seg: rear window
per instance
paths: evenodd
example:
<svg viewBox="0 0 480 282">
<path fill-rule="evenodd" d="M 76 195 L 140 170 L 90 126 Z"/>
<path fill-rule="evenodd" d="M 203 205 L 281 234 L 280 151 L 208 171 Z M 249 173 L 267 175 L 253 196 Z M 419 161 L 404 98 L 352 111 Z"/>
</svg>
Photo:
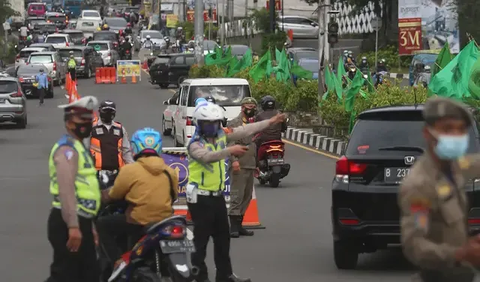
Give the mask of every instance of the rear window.
<svg viewBox="0 0 480 282">
<path fill-rule="evenodd" d="M 75 57 L 83 57 L 83 52 L 80 50 L 64 49 L 60 49 L 62 50 L 58 50 L 58 52 L 60 56 L 62 59 L 70 57 L 69 56 L 71 51 L 73 51 L 74 58 Z"/>
<path fill-rule="evenodd" d="M 209 96 L 213 97 L 218 105 L 225 106 L 240 106 L 241 100 L 245 97 L 250 97 L 250 90 L 248 85 L 222 85 L 218 86 L 191 86 L 189 94 L 189 106 L 194 108 L 196 99 L 201 98 L 205 98 Z"/>
<path fill-rule="evenodd" d="M 94 22 L 82 22 L 81 26 L 84 27 L 93 27 L 95 26 Z"/>
<path fill-rule="evenodd" d="M 30 8 L 30 10 L 35 11 L 43 11 L 45 10 L 45 6 L 41 5 L 31 5 Z"/>
<path fill-rule="evenodd" d="M 108 51 L 109 49 L 109 47 L 107 43 L 90 43 L 88 44 L 87 45 L 87 46 L 91 46 L 95 51 Z"/>
<path fill-rule="evenodd" d="M 28 58 L 32 53 L 37 52 L 39 52 L 35 50 L 35 51 L 30 50 L 24 51 L 26 50 L 22 50 L 21 52 L 20 50 L 19 56 L 22 58 Z"/>
<path fill-rule="evenodd" d="M 60 43 L 64 43 L 66 42 L 66 38 L 65 37 L 61 37 L 55 36 L 57 37 L 48 37 L 45 42 L 47 43 L 56 44 Z"/>
<path fill-rule="evenodd" d="M 407 112 L 403 113 L 395 112 L 391 114 L 384 114 L 367 118 L 358 120 L 351 135 L 346 151 L 346 156 L 357 155 L 396 155 L 414 151 L 418 148 L 426 149 L 426 145 L 422 131 L 425 123 L 419 110 L 414 112 Z M 477 152 L 478 142 L 474 128 L 472 127 L 469 134 L 470 140 L 469 153 Z"/>
<path fill-rule="evenodd" d="M 47 19 L 48 21 L 55 22 L 64 22 L 66 21 L 66 17 L 64 16 L 58 15 L 60 16 L 48 16 Z"/>
<path fill-rule="evenodd" d="M 40 64 L 47 63 L 51 63 L 53 62 L 52 57 L 51 55 L 31 55 L 30 58 L 29 62 L 32 63 L 42 63 Z"/>
<path fill-rule="evenodd" d="M 114 33 L 95 33 L 93 37 L 94 40 L 99 40 L 116 41 L 117 39 L 116 34 Z"/>
<path fill-rule="evenodd" d="M 0 93 L 7 93 L 16 92 L 18 89 L 18 84 L 14 81 L 4 81 L 0 80 Z"/>
<path fill-rule="evenodd" d="M 71 39 L 80 39 L 84 37 L 83 33 L 75 32 L 77 33 L 68 33 L 68 35 L 69 35 Z"/>
<path fill-rule="evenodd" d="M 83 17 L 100 17 L 99 13 L 97 12 L 84 12 L 83 15 Z"/>
</svg>

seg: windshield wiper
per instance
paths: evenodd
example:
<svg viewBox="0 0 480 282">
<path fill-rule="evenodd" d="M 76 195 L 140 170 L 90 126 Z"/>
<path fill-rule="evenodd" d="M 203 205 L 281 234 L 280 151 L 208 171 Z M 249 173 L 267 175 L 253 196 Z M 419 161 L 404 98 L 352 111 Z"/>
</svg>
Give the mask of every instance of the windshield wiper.
<svg viewBox="0 0 480 282">
<path fill-rule="evenodd" d="M 412 146 L 393 146 L 389 147 L 384 147 L 377 149 L 380 151 L 413 151 L 423 153 L 424 151 L 424 149 L 420 147 Z"/>
</svg>

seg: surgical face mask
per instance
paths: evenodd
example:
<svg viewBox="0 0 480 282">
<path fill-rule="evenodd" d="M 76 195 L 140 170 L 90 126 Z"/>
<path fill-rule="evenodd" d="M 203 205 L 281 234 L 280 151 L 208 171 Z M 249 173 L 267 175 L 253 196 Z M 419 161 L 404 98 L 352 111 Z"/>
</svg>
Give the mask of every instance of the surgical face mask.
<svg viewBox="0 0 480 282">
<path fill-rule="evenodd" d="M 214 122 L 216 123 L 202 123 L 200 126 L 201 134 L 205 136 L 206 137 L 216 137 L 220 128 L 220 126 L 219 122 Z"/>
<path fill-rule="evenodd" d="M 457 136 L 447 135 L 438 135 L 437 140 L 437 144 L 434 150 L 436 154 L 440 159 L 445 160 L 455 160 L 465 155 L 469 145 L 469 138 L 468 133 L 464 135 Z"/>
<path fill-rule="evenodd" d="M 115 114 L 110 112 L 100 112 L 100 117 L 102 122 L 106 124 L 110 124 L 113 120 L 115 116 Z"/>
<path fill-rule="evenodd" d="M 84 139 L 90 136 L 91 134 L 93 125 L 92 122 L 88 122 L 84 123 L 75 123 L 75 127 L 73 130 L 73 131 L 78 138 L 83 139 Z"/>
<path fill-rule="evenodd" d="M 245 108 L 243 111 L 243 112 L 245 115 L 245 116 L 249 118 L 254 116 L 256 112 L 256 109 L 252 108 L 254 109 Z"/>
</svg>

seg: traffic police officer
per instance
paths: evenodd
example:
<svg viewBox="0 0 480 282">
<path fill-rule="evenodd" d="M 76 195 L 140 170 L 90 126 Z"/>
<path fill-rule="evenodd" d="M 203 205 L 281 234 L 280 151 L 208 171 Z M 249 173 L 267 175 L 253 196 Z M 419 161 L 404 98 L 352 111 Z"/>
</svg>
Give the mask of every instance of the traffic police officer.
<svg viewBox="0 0 480 282">
<path fill-rule="evenodd" d="M 247 137 L 233 142 L 228 145 L 243 145 L 248 147 L 247 152 L 242 157 L 230 156 L 230 162 L 229 173 L 231 182 L 230 197 L 230 205 L 229 214 L 231 227 L 230 232 L 231 237 L 237 238 L 241 235 L 246 236 L 251 236 L 255 233 L 242 227 L 243 218 L 252 198 L 254 179 L 254 174 L 257 167 L 256 155 L 257 150 L 252 136 Z M 242 110 L 239 116 L 230 121 L 227 126 L 230 128 L 240 127 L 250 123 L 254 122 L 254 117 L 256 113 L 257 101 L 252 97 L 245 97 L 241 102 Z"/>
<path fill-rule="evenodd" d="M 472 124 L 472 119 L 468 110 L 461 104 L 446 98 L 431 98 L 426 102 L 423 112 L 425 123 L 423 134 L 427 145 L 424 155 L 419 158 L 412 168 L 409 175 L 401 185 L 398 199 L 401 212 L 401 240 L 406 257 L 413 263 L 420 268 L 420 273 L 416 274 L 413 281 L 434 282 L 450 281 L 461 282 L 472 282 L 475 276 L 470 266 L 480 266 L 480 239 L 478 235 L 469 238 L 468 217 L 468 201 L 463 187 L 469 180 L 480 177 L 480 155 L 465 155 L 469 147 L 470 134 L 469 129 Z"/>
<path fill-rule="evenodd" d="M 67 133 L 58 140 L 53 147 L 49 159 L 50 191 L 52 195 L 53 205 L 48 220 L 48 239 L 53 248 L 53 261 L 50 268 L 50 276 L 47 282 L 60 282 L 64 281 L 85 282 L 98 281 L 99 275 L 95 245 L 98 241 L 94 230 L 93 219 L 99 210 L 101 197 L 96 171 L 89 152 L 81 141 L 89 136 L 92 128 L 93 111 L 97 104 L 97 99 L 92 96 L 86 96 L 74 102 L 58 107 L 64 109 L 64 119 Z"/>
<path fill-rule="evenodd" d="M 241 156 L 249 149 L 245 146 L 237 145 L 226 148 L 227 143 L 250 136 L 284 120 L 286 115 L 277 115 L 269 120 L 258 123 L 254 123 L 235 128 L 227 135 L 220 125 L 224 119 L 224 110 L 219 106 L 206 101 L 199 101 L 193 114 L 196 130 L 187 148 L 189 157 L 189 177 L 186 192 L 187 202 L 194 226 L 194 241 L 196 252 L 192 254 L 192 263 L 200 269 L 196 282 L 209 282 L 207 267 L 205 262 L 207 243 L 212 235 L 214 246 L 214 258 L 217 270 L 216 275 L 216 282 L 247 282 L 251 279 L 243 279 L 236 277 L 233 273 L 229 252 L 230 248 L 230 236 L 226 204 L 222 193 L 225 188 L 225 175 L 226 169 L 225 160 L 232 156 Z"/>
<path fill-rule="evenodd" d="M 76 80 L 76 62 L 74 58 L 74 54 L 73 51 L 70 51 L 70 55 L 69 59 L 67 63 L 67 67 L 71 77 L 71 80 L 74 81 Z"/>
</svg>

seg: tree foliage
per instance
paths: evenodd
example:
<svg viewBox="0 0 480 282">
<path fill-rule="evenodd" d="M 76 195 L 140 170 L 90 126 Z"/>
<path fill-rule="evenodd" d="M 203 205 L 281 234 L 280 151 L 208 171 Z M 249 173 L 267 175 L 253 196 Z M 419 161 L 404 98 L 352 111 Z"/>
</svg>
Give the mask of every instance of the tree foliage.
<svg viewBox="0 0 480 282">
<path fill-rule="evenodd" d="M 8 0 L 0 0 L 0 22 L 3 23 L 9 18 L 12 16 L 17 15 L 19 14 L 14 10 L 12 8 Z M 3 30 L 3 27 L 2 28 Z"/>
<path fill-rule="evenodd" d="M 268 10 L 264 7 L 256 11 L 255 9 L 251 10 L 251 14 L 247 20 L 253 28 L 254 28 L 262 32 L 266 32 L 270 30 L 270 17 L 269 10 Z M 275 21 L 278 22 L 278 13 L 276 13 L 275 16 Z"/>
</svg>

